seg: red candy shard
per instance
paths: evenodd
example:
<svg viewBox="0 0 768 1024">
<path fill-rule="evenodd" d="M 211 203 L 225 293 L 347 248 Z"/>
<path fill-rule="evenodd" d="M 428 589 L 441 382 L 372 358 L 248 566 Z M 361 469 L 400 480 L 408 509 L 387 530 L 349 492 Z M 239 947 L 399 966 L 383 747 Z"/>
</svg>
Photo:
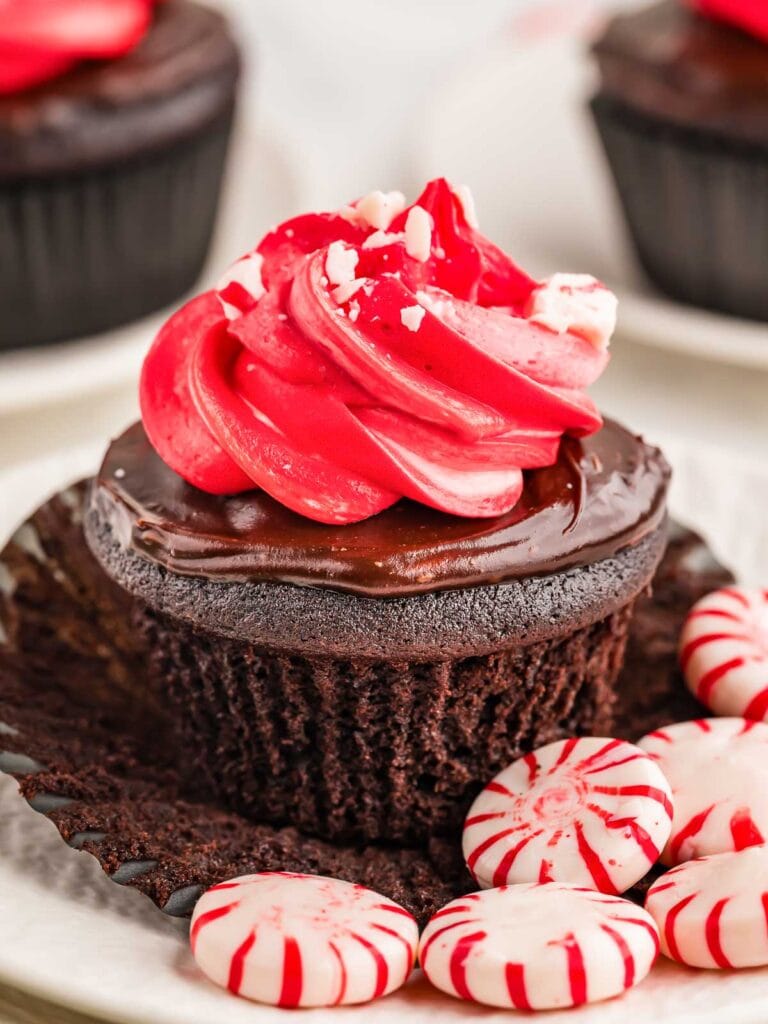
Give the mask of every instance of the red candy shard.
<svg viewBox="0 0 768 1024">
<path fill-rule="evenodd" d="M 338 213 L 304 214 L 277 227 L 225 274 L 215 290 L 171 319 L 151 350 L 142 377 L 142 412 L 149 437 L 163 459 L 193 485 L 214 493 L 233 493 L 259 486 L 298 513 L 324 523 L 350 523 L 375 514 L 405 496 L 454 515 L 488 517 L 509 512 L 521 497 L 524 470 L 554 464 L 563 434 L 584 435 L 600 428 L 600 415 L 582 388 L 596 379 L 608 360 L 605 351 L 580 337 L 527 320 L 524 311 L 539 286 L 476 230 L 470 202 L 439 178 L 406 210 L 400 194 L 373 193 Z"/>
</svg>

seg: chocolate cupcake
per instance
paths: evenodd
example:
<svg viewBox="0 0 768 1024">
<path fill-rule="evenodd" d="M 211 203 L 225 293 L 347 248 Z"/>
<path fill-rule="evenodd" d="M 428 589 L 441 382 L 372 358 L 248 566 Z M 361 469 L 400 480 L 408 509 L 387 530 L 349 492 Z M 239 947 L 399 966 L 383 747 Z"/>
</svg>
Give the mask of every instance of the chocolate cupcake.
<svg viewBox="0 0 768 1024">
<path fill-rule="evenodd" d="M 258 820 L 291 824 L 325 839 L 422 841 L 456 831 L 479 785 L 520 753 L 562 736 L 608 730 L 634 601 L 647 587 L 665 546 L 666 465 L 661 454 L 613 422 L 603 422 L 583 389 L 604 369 L 615 313 L 615 299 L 593 279 L 560 275 L 540 284 L 527 276 L 477 230 L 468 197 L 438 180 L 407 210 L 400 195 L 376 193 L 335 214 L 305 215 L 278 227 L 228 273 L 217 290 L 194 300 L 167 323 L 146 359 L 142 380 L 142 421 L 113 443 L 93 486 L 85 524 L 88 543 L 107 572 L 139 601 L 138 626 L 150 637 L 156 678 L 166 691 L 192 764 L 227 805 Z"/>
<path fill-rule="evenodd" d="M 237 50 L 224 17 L 190 0 L 122 0 L 99 4 L 77 0 L 40 4 L 38 0 L 13 0 L 0 25 L 0 225 L 0 348 L 40 344 L 108 329 L 166 305 L 190 289 L 201 271 L 212 234 L 233 113 L 239 65 Z"/>
<path fill-rule="evenodd" d="M 701 0 L 689 6 L 681 0 L 664 0 L 650 7 L 614 18 L 593 47 L 602 80 L 592 108 L 640 261 L 651 279 L 667 294 L 682 301 L 746 317 L 768 320 L 768 19 L 761 5 L 731 0 Z"/>
</svg>

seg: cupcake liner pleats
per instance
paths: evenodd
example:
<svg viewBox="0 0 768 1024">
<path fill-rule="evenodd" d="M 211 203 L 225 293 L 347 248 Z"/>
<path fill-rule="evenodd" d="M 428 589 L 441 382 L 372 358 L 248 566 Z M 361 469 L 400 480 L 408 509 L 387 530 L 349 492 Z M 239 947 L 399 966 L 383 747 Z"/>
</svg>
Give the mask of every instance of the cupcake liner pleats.
<svg viewBox="0 0 768 1024">
<path fill-rule="evenodd" d="M 768 149 L 660 120 L 633 109 L 601 93 L 592 102 L 591 107 L 639 261 L 652 282 L 673 299 L 739 316 L 768 320 Z"/>
<path fill-rule="evenodd" d="M 0 181 L 0 349 L 39 344 L 96 333 L 159 310 L 190 290 L 200 276 L 213 232 L 232 121 L 231 107 L 198 134 L 124 162 L 76 173 Z"/>
<path fill-rule="evenodd" d="M 400 662 L 295 656 L 210 634 L 149 610 L 139 612 L 139 624 L 147 636 L 155 677 L 166 681 L 189 759 L 224 803 L 255 820 L 292 823 L 325 839 L 414 842 L 459 834 L 467 808 L 484 781 L 526 751 L 563 736 L 604 732 L 611 728 L 615 680 L 621 667 L 633 602 L 593 625 L 552 640 L 475 657 L 426 662 Z"/>
</svg>

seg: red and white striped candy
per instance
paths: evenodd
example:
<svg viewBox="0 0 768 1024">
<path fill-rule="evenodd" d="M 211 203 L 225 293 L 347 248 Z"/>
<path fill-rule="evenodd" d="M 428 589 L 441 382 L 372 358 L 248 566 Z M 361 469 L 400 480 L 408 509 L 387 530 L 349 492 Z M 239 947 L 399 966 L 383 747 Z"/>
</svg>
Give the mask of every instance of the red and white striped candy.
<svg viewBox="0 0 768 1024">
<path fill-rule="evenodd" d="M 431 984 L 452 996 L 496 1007 L 537 1010 L 572 1007 L 614 997 L 642 981 L 654 963 L 659 949 L 657 929 L 649 915 L 629 901 L 561 883 L 502 886 L 454 900 L 432 917 L 422 935 L 419 950 L 420 964 Z"/>
<path fill-rule="evenodd" d="M 657 764 L 642 751 L 629 742 L 600 738 L 582 738 L 551 743 L 513 763 L 488 784 L 472 805 L 464 825 L 463 850 L 468 867 L 482 888 L 510 883 L 556 881 L 583 885 L 614 895 L 625 891 L 642 878 L 657 859 L 670 834 L 672 815 L 669 786 Z"/>
<path fill-rule="evenodd" d="M 768 720 L 768 591 L 731 586 L 709 594 L 694 605 L 684 623 L 681 635 L 679 653 L 681 667 L 688 687 L 699 700 L 717 715 L 736 715 L 758 720 Z"/>
<path fill-rule="evenodd" d="M 387 994 L 404 985 L 414 967 L 419 930 L 413 916 L 394 902 L 362 886 L 322 876 L 274 872 L 247 875 L 211 888 L 201 897 L 193 914 L 190 933 L 192 952 L 199 967 L 214 982 L 236 994 L 263 1003 L 285 1007 L 318 1007 L 363 1003 Z"/>
<path fill-rule="evenodd" d="M 654 759 L 670 783 L 674 808 L 671 836 L 661 856 L 663 863 L 673 865 L 698 857 L 729 852 L 764 843 L 768 838 L 768 725 L 741 718 L 697 720 L 670 726 L 650 733 L 639 742 L 639 746 Z"/>
<path fill-rule="evenodd" d="M 657 924 L 660 934 L 662 952 L 670 958 L 691 966 L 705 968 L 742 968 L 768 965 L 768 846 L 757 846 L 733 853 L 722 854 L 686 862 L 665 874 L 649 889 L 645 906 Z"/>
</svg>

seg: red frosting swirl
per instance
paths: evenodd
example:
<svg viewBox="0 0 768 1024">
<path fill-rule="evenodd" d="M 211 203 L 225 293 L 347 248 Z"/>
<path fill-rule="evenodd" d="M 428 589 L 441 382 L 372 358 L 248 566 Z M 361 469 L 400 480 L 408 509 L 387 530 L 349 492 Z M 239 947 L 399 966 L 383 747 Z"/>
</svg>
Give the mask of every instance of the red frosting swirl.
<svg viewBox="0 0 768 1024">
<path fill-rule="evenodd" d="M 82 60 L 115 58 L 129 51 L 141 40 L 149 25 L 155 0 L 0 0 L 0 94 L 9 94 L 27 89 L 63 74 Z"/>
<path fill-rule="evenodd" d="M 689 0 L 694 9 L 703 15 L 727 22 L 751 34 L 764 41 L 768 42 L 768 4 L 763 0 Z"/>
<path fill-rule="evenodd" d="M 144 362 L 140 404 L 147 435 L 162 459 L 192 485 L 210 493 L 229 494 L 260 487 L 294 511 L 325 523 L 350 523 L 378 513 L 403 496 L 460 516 L 495 516 L 511 509 L 521 496 L 524 470 L 554 464 L 562 434 L 587 435 L 601 427 L 600 415 L 582 389 L 596 379 L 608 361 L 607 342 L 615 314 L 615 298 L 592 278 L 557 276 L 540 286 L 476 229 L 469 200 L 441 179 L 430 183 L 415 205 L 407 209 L 398 193 L 376 193 L 337 213 L 301 215 L 268 233 L 256 250 L 234 265 L 217 289 L 194 299 L 165 324 Z"/>
</svg>

